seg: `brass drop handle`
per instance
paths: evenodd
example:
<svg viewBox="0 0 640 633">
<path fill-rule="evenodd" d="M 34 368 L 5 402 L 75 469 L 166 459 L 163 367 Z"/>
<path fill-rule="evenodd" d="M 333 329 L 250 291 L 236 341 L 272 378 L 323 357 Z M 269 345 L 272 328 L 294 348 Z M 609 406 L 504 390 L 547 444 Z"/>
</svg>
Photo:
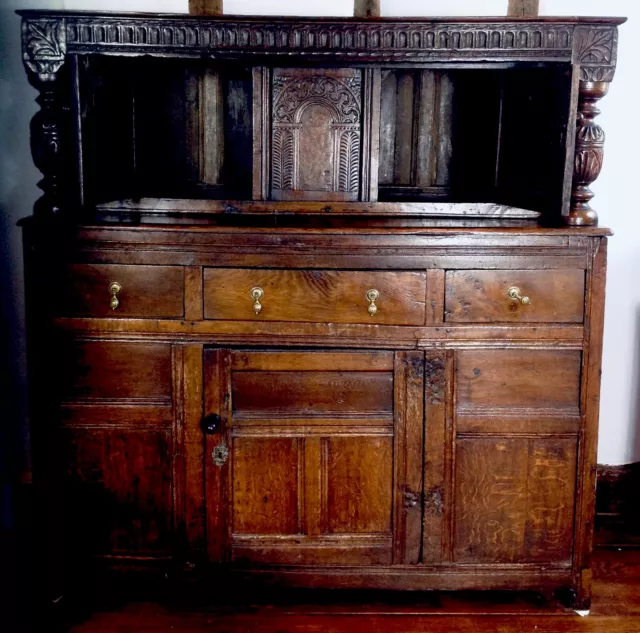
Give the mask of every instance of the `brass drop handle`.
<svg viewBox="0 0 640 633">
<path fill-rule="evenodd" d="M 109 285 L 108 289 L 111 296 L 109 304 L 112 310 L 116 310 L 120 304 L 120 302 L 117 296 L 122 289 L 121 285 L 117 282 L 113 282 Z"/>
<path fill-rule="evenodd" d="M 522 296 L 520 288 L 516 286 L 513 286 L 508 289 L 507 294 L 510 299 L 519 301 L 522 305 L 529 305 L 531 302 L 529 296 Z"/>
<path fill-rule="evenodd" d="M 256 315 L 258 315 L 262 309 L 262 305 L 259 300 L 262 299 L 264 295 L 263 289 L 259 287 L 253 287 L 250 292 L 251 297 L 254 301 L 253 305 L 253 309 Z"/>
<path fill-rule="evenodd" d="M 370 316 L 374 316 L 377 313 L 378 309 L 375 302 L 378 300 L 380 295 L 378 290 L 374 289 L 371 289 L 366 292 L 366 298 L 368 302 L 369 300 L 368 312 Z"/>
</svg>

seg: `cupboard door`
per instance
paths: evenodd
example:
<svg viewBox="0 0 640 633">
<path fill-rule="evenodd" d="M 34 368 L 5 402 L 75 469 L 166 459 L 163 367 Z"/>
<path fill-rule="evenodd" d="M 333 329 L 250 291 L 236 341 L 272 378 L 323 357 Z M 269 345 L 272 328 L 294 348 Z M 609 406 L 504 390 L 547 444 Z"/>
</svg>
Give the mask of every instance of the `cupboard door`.
<svg viewBox="0 0 640 633">
<path fill-rule="evenodd" d="M 456 467 L 455 502 L 456 514 L 454 560 L 461 563 L 481 563 L 568 562 L 571 558 L 576 476 L 577 443 L 576 439 L 522 438 L 515 437 L 503 438 L 486 437 L 482 438 L 458 438 L 456 445 Z"/>
<path fill-rule="evenodd" d="M 418 562 L 422 537 L 421 526 L 423 391 L 423 356 L 422 352 L 266 351 L 207 350 L 205 357 L 205 409 L 216 426 L 208 437 L 205 457 L 208 549 L 210 559 L 269 564 L 325 564 L 356 565 Z"/>
<path fill-rule="evenodd" d="M 457 563 L 497 564 L 502 563 L 545 563 L 569 566 L 572 553 L 580 411 L 579 405 L 580 351 L 556 349 L 475 349 L 456 352 L 456 391 L 453 508 L 454 519 L 452 560 Z"/>
<path fill-rule="evenodd" d="M 40 421 L 40 443 L 47 442 L 47 451 L 52 458 L 48 481 L 56 511 L 56 522 L 64 520 L 63 535 L 70 557 L 80 563 L 92 557 L 162 559 L 174 556 L 176 551 L 174 528 L 178 511 L 174 500 L 178 494 L 176 454 L 180 440 L 176 427 L 175 387 L 172 372 L 175 350 L 166 343 L 67 339 L 63 337 L 56 344 L 54 358 L 58 359 L 51 380 L 55 401 L 51 408 L 51 417 Z"/>
</svg>

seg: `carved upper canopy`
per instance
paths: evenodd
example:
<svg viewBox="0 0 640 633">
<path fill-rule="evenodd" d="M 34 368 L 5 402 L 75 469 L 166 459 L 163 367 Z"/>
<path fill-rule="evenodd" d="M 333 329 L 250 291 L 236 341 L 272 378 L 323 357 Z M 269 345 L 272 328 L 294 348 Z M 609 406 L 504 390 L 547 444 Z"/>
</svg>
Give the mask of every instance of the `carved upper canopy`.
<svg viewBox="0 0 640 633">
<path fill-rule="evenodd" d="M 562 18 L 552 21 L 525 21 L 473 20 L 469 21 L 417 20 L 380 20 L 376 21 L 246 18 L 167 16 L 132 14 L 113 15 L 60 13 L 23 11 L 23 54 L 25 65 L 43 81 L 52 80 L 63 63 L 66 53 L 110 52 L 116 54 L 168 54 L 176 56 L 278 56 L 382 62 L 429 61 L 563 61 L 581 65 L 581 79 L 588 81 L 610 81 L 614 75 L 617 49 L 617 21 L 604 19 L 591 21 Z"/>
</svg>

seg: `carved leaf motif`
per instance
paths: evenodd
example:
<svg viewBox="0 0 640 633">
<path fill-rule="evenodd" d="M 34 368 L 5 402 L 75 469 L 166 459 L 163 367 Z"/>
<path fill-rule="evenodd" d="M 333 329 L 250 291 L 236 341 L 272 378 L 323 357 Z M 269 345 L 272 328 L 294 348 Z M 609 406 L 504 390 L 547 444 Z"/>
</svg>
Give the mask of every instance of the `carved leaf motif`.
<svg viewBox="0 0 640 633">
<path fill-rule="evenodd" d="M 272 186 L 276 189 L 282 189 L 282 141 L 283 129 L 275 129 L 273 137 L 272 160 Z"/>
<path fill-rule="evenodd" d="M 592 27 L 580 26 L 575 28 L 574 37 L 574 61 L 580 65 L 580 80 L 585 81 L 611 81 L 614 75 L 617 44 L 617 30 L 612 27 Z"/>
<path fill-rule="evenodd" d="M 283 163 L 282 186 L 286 189 L 291 189 L 295 188 L 295 175 L 294 171 L 295 155 L 295 139 L 292 131 L 288 130 L 283 139 Z"/>
<path fill-rule="evenodd" d="M 55 19 L 28 20 L 24 19 L 22 26 L 23 60 L 27 68 L 38 77 L 40 81 L 46 82 L 53 81 L 58 71 L 64 63 L 66 51 L 66 34 L 64 21 Z"/>
<path fill-rule="evenodd" d="M 601 81 L 612 81 L 615 69 L 613 66 L 580 66 L 580 79 L 583 81 L 590 81 L 594 82 Z"/>
<path fill-rule="evenodd" d="M 29 22 L 27 25 L 25 45 L 25 49 L 27 53 L 31 58 L 36 59 L 40 57 L 58 57 L 64 54 L 61 48 L 59 37 L 59 33 L 61 26 L 59 22 L 43 22 L 39 23 Z"/>
<path fill-rule="evenodd" d="M 576 152 L 574 160 L 574 183 L 584 185 L 590 184 L 596 180 L 602 168 L 603 160 L 603 150 L 593 148 Z"/>
<path fill-rule="evenodd" d="M 576 139 L 578 143 L 593 144 L 602 144 L 605 140 L 605 134 L 603 129 L 598 125 L 594 123 L 593 123 L 579 127 L 577 132 Z"/>
<path fill-rule="evenodd" d="M 339 191 L 348 192 L 357 192 L 358 188 L 359 156 L 359 134 L 354 130 L 348 130 L 343 132 L 340 138 L 339 167 Z"/>
<path fill-rule="evenodd" d="M 284 128 L 276 128 L 274 131 L 272 166 L 272 184 L 275 189 L 290 189 L 294 188 L 295 177 L 294 176 L 294 160 L 295 144 L 292 130 Z"/>
<path fill-rule="evenodd" d="M 576 48 L 577 58 L 579 62 L 589 64 L 607 64 L 611 62 L 613 56 L 614 38 L 615 30 L 610 28 L 599 29 L 595 28 L 578 28 L 576 31 Z"/>
</svg>

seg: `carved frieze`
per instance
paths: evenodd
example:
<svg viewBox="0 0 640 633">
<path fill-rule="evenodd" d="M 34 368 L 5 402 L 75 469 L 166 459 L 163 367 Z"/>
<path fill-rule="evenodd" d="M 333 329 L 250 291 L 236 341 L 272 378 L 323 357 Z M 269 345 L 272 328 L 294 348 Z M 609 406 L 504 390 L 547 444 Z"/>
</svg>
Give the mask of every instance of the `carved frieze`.
<svg viewBox="0 0 640 633">
<path fill-rule="evenodd" d="M 336 198 L 357 199 L 359 187 L 361 130 L 361 72 L 357 70 L 325 70 L 275 69 L 273 77 L 272 108 L 272 197 L 278 199 L 299 198 L 322 192 L 334 192 Z"/>
<path fill-rule="evenodd" d="M 108 52 L 126 54 L 170 54 L 175 56 L 216 55 L 296 56 L 400 62 L 413 60 L 436 61 L 499 61 L 503 60 L 566 61 L 581 65 L 581 79 L 592 81 L 611 81 L 615 67 L 617 43 L 616 25 L 567 22 L 498 22 L 484 21 L 462 22 L 430 21 L 360 22 L 301 19 L 285 20 L 246 17 L 233 19 L 171 16 L 98 15 L 65 13 L 55 16 L 23 11 L 23 45 L 25 64 L 44 78 L 52 76 L 61 66 L 66 49 L 71 53 Z"/>
<path fill-rule="evenodd" d="M 157 47 L 226 49 L 239 48 L 274 53 L 299 50 L 312 54 L 318 51 L 353 51 L 384 55 L 388 51 L 406 51 L 409 55 L 423 51 L 526 51 L 533 53 L 545 50 L 553 57 L 570 52 L 573 24 L 561 24 L 408 22 L 383 23 L 314 21 L 302 18 L 295 21 L 265 21 L 248 18 L 231 21 L 198 19 L 198 21 L 175 18 L 157 19 L 132 18 L 125 16 L 69 16 L 68 21 L 68 41 L 75 46 L 117 47 L 122 46 L 150 48 Z"/>
</svg>

